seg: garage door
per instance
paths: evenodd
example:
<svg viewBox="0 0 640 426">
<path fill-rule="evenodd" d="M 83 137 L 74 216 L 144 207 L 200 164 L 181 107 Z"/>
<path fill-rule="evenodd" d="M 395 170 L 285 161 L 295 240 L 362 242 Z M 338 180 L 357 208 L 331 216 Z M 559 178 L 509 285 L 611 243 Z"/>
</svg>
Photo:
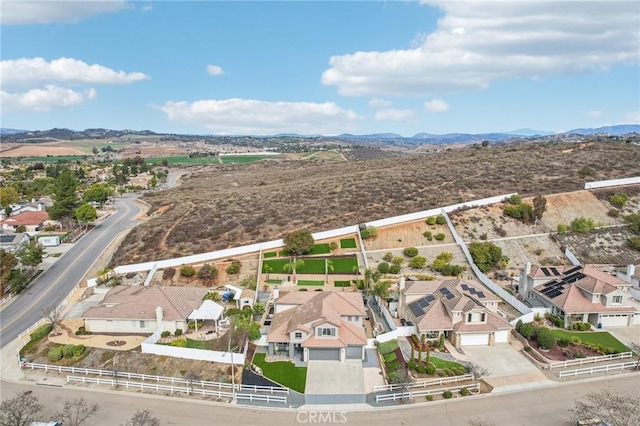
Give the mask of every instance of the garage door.
<svg viewBox="0 0 640 426">
<path fill-rule="evenodd" d="M 482 334 L 465 334 L 461 335 L 461 346 L 484 345 L 488 345 L 489 337 L 490 336 L 486 333 Z"/>
<path fill-rule="evenodd" d="M 331 360 L 340 361 L 340 349 L 309 349 L 309 360 Z"/>
<path fill-rule="evenodd" d="M 346 358 L 349 359 L 362 359 L 362 346 L 348 346 L 346 352 Z"/>
<path fill-rule="evenodd" d="M 628 326 L 628 315 L 600 315 L 600 321 L 603 327 L 622 326 Z"/>
<path fill-rule="evenodd" d="M 495 334 L 495 343 L 507 343 L 508 341 L 509 330 L 502 330 L 500 331 L 496 331 Z"/>
</svg>

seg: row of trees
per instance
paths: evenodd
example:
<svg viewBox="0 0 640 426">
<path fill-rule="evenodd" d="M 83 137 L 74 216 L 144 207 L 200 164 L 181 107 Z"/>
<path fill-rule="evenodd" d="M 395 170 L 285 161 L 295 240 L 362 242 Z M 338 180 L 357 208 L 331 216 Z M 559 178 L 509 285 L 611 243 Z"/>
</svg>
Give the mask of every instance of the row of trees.
<svg viewBox="0 0 640 426">
<path fill-rule="evenodd" d="M 26 391 L 28 392 L 18 393 L 11 398 L 2 401 L 0 411 L 0 425 L 5 426 L 29 426 L 37 420 L 37 416 L 44 408 L 32 391 Z M 90 419 L 96 416 L 100 411 L 100 406 L 96 403 L 90 403 L 81 398 L 74 400 L 67 400 L 62 410 L 52 416 L 65 426 L 79 426 L 91 424 Z M 138 410 L 124 426 L 160 426 L 160 420 L 153 415 L 150 410 Z"/>
</svg>

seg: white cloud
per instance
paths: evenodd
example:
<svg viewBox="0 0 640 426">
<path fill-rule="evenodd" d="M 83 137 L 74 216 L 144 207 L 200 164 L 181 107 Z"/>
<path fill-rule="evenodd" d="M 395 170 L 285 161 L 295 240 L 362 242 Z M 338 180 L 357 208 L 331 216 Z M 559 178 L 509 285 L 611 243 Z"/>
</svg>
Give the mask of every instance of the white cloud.
<svg viewBox="0 0 640 426">
<path fill-rule="evenodd" d="M 437 99 L 433 99 L 433 100 L 425 102 L 424 106 L 427 111 L 436 112 L 442 112 L 446 111 L 450 109 L 450 106 L 445 102 L 441 100 Z"/>
<path fill-rule="evenodd" d="M 136 72 L 129 73 L 122 71 L 116 71 L 104 66 L 97 64 L 90 65 L 80 60 L 69 58 L 60 58 L 48 62 L 39 56 L 35 58 L 24 58 L 12 60 L 4 60 L 0 62 L 0 76 L 4 87 L 32 86 L 37 84 L 46 83 L 91 84 L 126 84 L 150 78 L 147 74 Z"/>
<path fill-rule="evenodd" d="M 414 111 L 407 109 L 390 109 L 382 109 L 376 112 L 374 116 L 376 120 L 405 121 L 410 119 L 414 117 Z"/>
<path fill-rule="evenodd" d="M 52 85 L 48 85 L 43 88 L 33 89 L 23 93 L 13 94 L 2 91 L 0 91 L 0 103 L 4 112 L 18 110 L 41 112 L 50 110 L 56 108 L 65 108 L 72 107 L 83 104 L 87 100 L 95 99 L 97 95 L 96 90 L 92 88 L 81 91 L 77 91 Z"/>
<path fill-rule="evenodd" d="M 224 73 L 221 67 L 216 65 L 208 65 L 207 68 L 207 72 L 208 74 L 216 76 L 224 74 Z"/>
<path fill-rule="evenodd" d="M 378 98 L 374 98 L 369 101 L 368 105 L 371 107 L 377 108 L 381 108 L 390 107 L 392 104 L 392 102 L 384 99 Z"/>
<path fill-rule="evenodd" d="M 627 113 L 625 116 L 625 120 L 622 124 L 640 124 L 640 111 L 634 111 Z"/>
<path fill-rule="evenodd" d="M 593 110 L 585 113 L 586 116 L 592 118 L 599 118 L 603 116 L 603 112 L 598 110 Z"/>
<path fill-rule="evenodd" d="M 416 37 L 413 48 L 384 51 L 361 51 L 329 58 L 331 67 L 322 74 L 322 84 L 337 86 L 340 94 L 355 96 L 427 96 L 435 94 L 484 89 L 497 80 L 516 78 L 538 79 L 550 75 L 602 71 L 617 63 L 637 63 L 640 53 L 640 38 L 637 2 L 601 2 L 579 1 L 572 2 L 540 1 L 531 2 L 517 1 L 428 1 L 444 10 L 444 16 L 438 23 L 436 30 L 429 35 Z"/>
<path fill-rule="evenodd" d="M 188 124 L 194 124 L 207 129 L 216 134 L 255 134 L 265 135 L 283 133 L 318 134 L 338 134 L 350 129 L 361 117 L 353 111 L 344 109 L 331 102 L 322 103 L 302 102 L 271 102 L 247 99 L 232 98 L 224 100 L 201 100 L 193 102 L 180 102 L 168 101 L 162 106 L 155 107 L 167 114 L 168 120 Z"/>
<path fill-rule="evenodd" d="M 59 22 L 69 23 L 78 21 L 91 16 L 103 13 L 110 13 L 119 11 L 131 7 L 124 0 L 107 0 L 57 1 L 47 0 L 49 1 L 11 0 L 3 0 L 0 3 L 0 22 L 4 25 L 33 24 L 41 24 Z"/>
</svg>

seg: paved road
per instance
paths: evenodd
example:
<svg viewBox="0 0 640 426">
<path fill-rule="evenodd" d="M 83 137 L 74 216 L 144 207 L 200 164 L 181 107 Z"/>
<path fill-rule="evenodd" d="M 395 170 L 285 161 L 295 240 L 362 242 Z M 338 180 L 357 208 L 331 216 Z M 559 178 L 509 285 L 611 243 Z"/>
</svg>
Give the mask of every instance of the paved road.
<svg viewBox="0 0 640 426">
<path fill-rule="evenodd" d="M 368 411 L 342 412 L 339 407 L 303 407 L 297 410 L 286 409 L 280 410 L 239 406 L 210 402 L 97 389 L 58 388 L 2 381 L 2 399 L 12 397 L 15 393 L 31 390 L 45 407 L 41 414 L 42 420 L 49 420 L 54 412 L 59 411 L 66 400 L 83 398 L 89 402 L 97 402 L 102 408 L 99 416 L 91 419 L 91 424 L 96 426 L 122 424 L 138 409 L 150 409 L 161 421 L 161 425 L 197 426 L 202 425 L 288 425 L 333 423 L 351 425 L 422 425 L 427 424 L 447 426 L 451 425 L 460 426 L 477 417 L 493 421 L 495 425 L 572 425 L 569 409 L 574 405 L 575 400 L 590 392 L 607 387 L 614 392 L 630 394 L 637 393 L 640 385 L 640 375 L 636 373 L 614 379 L 604 378 L 550 387 L 532 389 L 515 393 L 507 393 L 447 401 L 427 402 L 410 406 L 406 405 L 389 409 L 372 409 Z M 325 420 L 319 422 L 320 416 Z"/>
<path fill-rule="evenodd" d="M 43 310 L 59 304 L 85 275 L 94 262 L 118 234 L 135 226 L 137 222 L 135 218 L 140 209 L 134 204 L 135 195 L 126 195 L 115 201 L 117 208 L 116 213 L 97 225 L 94 229 L 79 240 L 48 269 L 43 273 L 21 294 L 8 306 L 0 312 L 0 348 L 17 337 L 23 331 L 41 318 Z"/>
</svg>

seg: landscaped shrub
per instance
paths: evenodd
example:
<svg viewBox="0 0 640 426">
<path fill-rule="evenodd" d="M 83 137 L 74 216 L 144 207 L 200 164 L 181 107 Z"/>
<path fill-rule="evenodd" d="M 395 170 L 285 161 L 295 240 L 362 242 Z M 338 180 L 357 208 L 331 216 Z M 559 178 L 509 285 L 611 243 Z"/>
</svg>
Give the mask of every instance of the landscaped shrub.
<svg viewBox="0 0 640 426">
<path fill-rule="evenodd" d="M 415 256 L 413 257 L 412 257 L 408 265 L 410 267 L 416 269 L 421 269 L 425 267 L 427 263 L 427 261 L 425 257 L 421 256 Z"/>
<path fill-rule="evenodd" d="M 423 236 L 427 238 L 431 238 L 432 236 L 432 232 L 430 231 L 425 231 L 423 234 Z"/>
<path fill-rule="evenodd" d="M 88 335 L 93 334 L 89 331 L 86 331 L 85 327 L 81 325 L 75 333 L 77 335 Z"/>
<path fill-rule="evenodd" d="M 583 166 L 578 172 L 579 175 L 583 177 L 588 177 L 586 176 L 594 177 L 597 175 L 597 171 L 594 169 L 588 166 Z"/>
<path fill-rule="evenodd" d="M 426 398 L 427 401 L 433 401 L 434 398 L 433 395 L 427 395 Z"/>
<path fill-rule="evenodd" d="M 517 205 L 521 203 L 522 202 L 522 198 L 521 195 L 517 194 L 514 194 L 507 199 L 507 202 L 512 205 Z"/>
<path fill-rule="evenodd" d="M 529 345 L 525 346 L 524 347 L 524 351 L 527 352 L 531 352 L 532 349 L 531 346 L 527 346 Z"/>
<path fill-rule="evenodd" d="M 70 344 L 66 344 L 68 345 L 64 345 L 63 348 L 62 352 L 64 357 L 65 358 L 69 359 L 73 357 L 73 353 L 74 345 Z"/>
<path fill-rule="evenodd" d="M 180 275 L 184 277 L 191 277 L 195 275 L 195 269 L 194 267 L 189 265 L 185 265 L 180 268 Z"/>
<path fill-rule="evenodd" d="M 522 320 L 518 320 L 515 327 L 516 331 L 520 333 L 520 330 L 523 324 L 524 324 Z"/>
<path fill-rule="evenodd" d="M 333 251 L 337 249 L 338 248 L 338 244 L 335 242 L 331 242 L 329 245 L 330 250 Z"/>
<path fill-rule="evenodd" d="M 550 314 L 546 314 L 545 317 L 557 327 L 562 328 L 564 328 L 564 320 L 561 318 L 557 316 Z"/>
<path fill-rule="evenodd" d="M 551 331 L 551 330 L 545 327 L 539 327 L 537 335 L 537 341 L 541 348 L 547 350 L 552 349 L 556 345 L 557 341 L 556 337 Z"/>
<path fill-rule="evenodd" d="M 571 341 L 567 338 L 560 338 L 557 343 L 558 343 L 559 346 L 565 348 L 569 346 L 570 342 Z"/>
<path fill-rule="evenodd" d="M 379 272 L 385 274 L 389 272 L 390 266 L 387 262 L 382 262 L 378 264 L 377 268 Z"/>
<path fill-rule="evenodd" d="M 610 217 L 616 218 L 620 216 L 620 212 L 618 209 L 612 208 L 613 209 L 609 209 L 607 213 Z"/>
<path fill-rule="evenodd" d="M 198 278 L 206 282 L 211 281 L 215 279 L 218 273 L 217 268 L 213 265 L 207 263 L 202 266 L 198 271 Z M 233 268 L 233 263 L 232 265 L 228 268 Z M 239 270 L 239 264 L 238 267 Z M 182 274 L 182 269 L 181 272 Z"/>
<path fill-rule="evenodd" d="M 73 348 L 73 356 L 75 357 L 79 357 L 83 355 L 85 350 L 85 346 L 83 345 L 75 345 Z"/>
<path fill-rule="evenodd" d="M 483 242 L 473 241 L 469 246 L 469 251 L 477 267 L 483 272 L 487 272 L 497 264 L 502 257 L 502 249 L 492 242 L 484 241 Z"/>
<path fill-rule="evenodd" d="M 408 247 L 403 250 L 403 254 L 408 257 L 410 258 L 414 257 L 418 255 L 418 249 L 414 247 Z"/>
<path fill-rule="evenodd" d="M 572 221 L 570 225 L 572 232 L 583 234 L 587 234 L 590 231 L 596 227 L 595 223 L 592 218 L 578 217 Z"/>
<path fill-rule="evenodd" d="M 378 346 L 378 352 L 383 355 L 390 353 L 394 351 L 398 348 L 398 341 L 394 339 L 389 341 L 380 343 Z"/>
<path fill-rule="evenodd" d="M 436 367 L 430 364 L 426 367 L 426 373 L 430 375 L 432 375 L 436 373 Z"/>
<path fill-rule="evenodd" d="M 461 388 L 459 392 L 461 396 L 465 396 L 469 395 L 469 392 L 467 388 Z"/>
<path fill-rule="evenodd" d="M 634 236 L 628 240 L 628 243 L 629 247 L 635 250 L 640 251 L 640 237 Z"/>
<path fill-rule="evenodd" d="M 456 374 L 457 375 L 463 375 L 467 373 L 466 368 L 464 367 L 457 367 L 452 369 Z"/>
<path fill-rule="evenodd" d="M 504 214 L 514 218 L 523 220 L 526 224 L 530 221 L 533 216 L 533 206 L 527 203 L 521 203 L 516 205 L 506 205 L 503 210 Z"/>
<path fill-rule="evenodd" d="M 441 377 L 445 376 L 445 373 L 441 370 L 437 370 L 436 375 L 437 373 L 437 376 Z"/>
<path fill-rule="evenodd" d="M 396 355 L 395 351 L 384 355 L 383 357 L 385 362 L 389 362 L 393 361 L 397 359 L 397 355 Z"/>
<path fill-rule="evenodd" d="M 416 370 L 417 365 L 415 361 L 413 360 L 412 360 L 407 363 L 407 368 L 410 370 Z"/>
<path fill-rule="evenodd" d="M 401 270 L 401 266 L 397 264 L 392 264 L 391 266 L 390 264 L 389 272 L 393 274 L 397 274 L 400 273 Z"/>
<path fill-rule="evenodd" d="M 520 328 L 520 334 L 527 339 L 528 339 L 532 338 L 535 334 L 536 330 L 535 326 L 531 323 L 524 323 Z"/>
<path fill-rule="evenodd" d="M 182 329 L 176 329 L 174 333 L 175 336 L 180 336 L 182 333 Z"/>
<path fill-rule="evenodd" d="M 447 368 L 443 369 L 443 370 L 446 376 L 454 376 L 456 375 L 455 372 L 448 368 Z"/>
<path fill-rule="evenodd" d="M 377 236 L 377 229 L 372 226 L 368 226 L 364 229 L 360 230 L 360 234 L 362 239 L 366 239 L 371 238 Z"/>
<path fill-rule="evenodd" d="M 436 217 L 430 217 L 426 219 L 426 223 L 429 225 L 435 225 L 437 220 Z"/>
<path fill-rule="evenodd" d="M 31 341 L 35 341 L 40 339 L 46 336 L 51 332 L 53 328 L 53 324 L 49 323 L 41 325 L 37 328 L 31 333 L 30 332 L 30 337 Z"/>
<path fill-rule="evenodd" d="M 581 344 L 582 342 L 580 338 L 576 336 L 572 336 L 570 339 L 571 343 L 576 344 Z"/>
<path fill-rule="evenodd" d="M 446 219 L 443 215 L 439 215 L 436 219 L 436 223 L 441 225 L 446 224 Z"/>
<path fill-rule="evenodd" d="M 435 239 L 439 241 L 441 241 L 445 239 L 445 234 L 441 233 L 439 233 L 435 235 Z"/>
<path fill-rule="evenodd" d="M 168 280 L 172 279 L 175 275 L 176 269 L 173 267 L 168 267 L 163 269 L 163 278 L 164 280 Z"/>
<path fill-rule="evenodd" d="M 63 358 L 63 346 L 61 345 L 56 345 L 49 350 L 47 356 L 49 360 L 56 362 Z"/>
<path fill-rule="evenodd" d="M 393 258 L 393 254 L 390 252 L 386 252 L 382 259 L 387 262 L 392 262 Z"/>
<path fill-rule="evenodd" d="M 561 223 L 557 225 L 557 233 L 561 235 L 565 235 L 568 230 L 568 226 L 566 224 L 562 223 Z"/>
<path fill-rule="evenodd" d="M 240 271 L 241 263 L 239 260 L 233 260 L 231 264 L 227 269 L 226 271 L 227 273 L 232 275 L 236 274 Z"/>
<path fill-rule="evenodd" d="M 448 399 L 452 398 L 453 395 L 452 392 L 447 390 L 448 391 L 444 391 L 442 395 L 444 397 L 442 398 Z"/>
<path fill-rule="evenodd" d="M 591 329 L 591 324 L 587 322 L 577 322 L 573 324 L 572 323 L 571 329 L 581 331 L 587 331 Z"/>
<path fill-rule="evenodd" d="M 386 366 L 388 371 L 392 371 L 396 370 L 400 367 L 400 363 L 398 360 L 394 360 L 394 361 L 387 363 Z"/>
<path fill-rule="evenodd" d="M 425 374 L 427 371 L 427 366 L 426 366 L 423 364 L 418 364 L 416 368 L 416 370 L 418 373 Z"/>
<path fill-rule="evenodd" d="M 170 336 L 171 333 L 168 331 L 166 330 L 161 333 L 161 337 L 165 338 L 166 337 Z"/>
</svg>

